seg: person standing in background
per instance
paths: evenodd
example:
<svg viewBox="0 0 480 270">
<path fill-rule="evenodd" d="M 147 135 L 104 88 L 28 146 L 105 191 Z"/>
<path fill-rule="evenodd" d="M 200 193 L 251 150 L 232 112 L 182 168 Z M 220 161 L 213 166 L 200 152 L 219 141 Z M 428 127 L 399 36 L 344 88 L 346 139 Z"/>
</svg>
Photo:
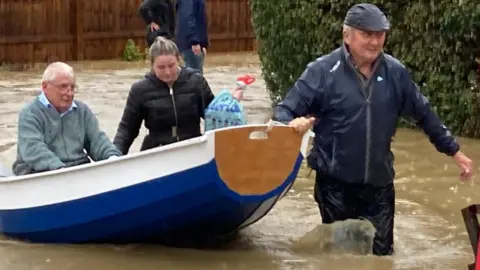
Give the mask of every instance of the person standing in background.
<svg viewBox="0 0 480 270">
<path fill-rule="evenodd" d="M 162 36 L 169 39 L 174 39 L 175 29 L 175 5 L 174 0 L 144 0 L 139 8 L 139 12 L 144 21 L 147 23 L 147 34 L 146 38 L 148 47 L 150 47 L 158 36 Z"/>
<path fill-rule="evenodd" d="M 208 29 L 207 18 L 204 0 L 176 0 L 176 24 L 175 41 L 180 51 L 186 67 L 198 70 L 201 73 L 203 73 L 203 68 L 204 60 L 209 43 L 208 38 Z"/>
</svg>

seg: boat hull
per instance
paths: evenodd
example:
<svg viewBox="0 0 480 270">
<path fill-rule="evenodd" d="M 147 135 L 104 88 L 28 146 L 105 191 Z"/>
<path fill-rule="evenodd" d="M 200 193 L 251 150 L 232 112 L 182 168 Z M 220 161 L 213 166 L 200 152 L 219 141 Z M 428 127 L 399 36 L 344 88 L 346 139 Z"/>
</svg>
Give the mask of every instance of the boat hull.
<svg viewBox="0 0 480 270">
<path fill-rule="evenodd" d="M 43 205 L 0 210 L 0 230 L 7 236 L 32 242 L 51 243 L 159 243 L 176 246 L 194 246 L 217 243 L 228 239 L 241 229 L 256 222 L 268 213 L 281 197 L 283 197 L 293 184 L 304 157 L 298 152 L 289 174 L 273 189 L 255 194 L 243 194 L 229 186 L 222 177 L 218 158 L 214 158 L 206 163 L 173 173 L 100 193 Z M 105 181 L 102 179 L 89 179 L 90 183 Z M 111 177 L 108 181 L 116 181 Z M 103 175 L 97 173 L 94 177 Z"/>
</svg>

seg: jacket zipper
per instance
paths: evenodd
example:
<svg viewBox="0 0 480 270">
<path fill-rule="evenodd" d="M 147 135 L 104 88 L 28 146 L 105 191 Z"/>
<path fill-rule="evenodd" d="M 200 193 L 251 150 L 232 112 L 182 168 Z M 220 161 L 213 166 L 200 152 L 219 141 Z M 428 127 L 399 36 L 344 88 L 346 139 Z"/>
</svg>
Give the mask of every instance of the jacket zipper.
<svg viewBox="0 0 480 270">
<path fill-rule="evenodd" d="M 353 70 L 357 82 L 361 87 L 362 93 L 366 101 L 366 145 L 365 160 L 365 164 L 364 183 L 368 183 L 369 173 L 370 162 L 371 134 L 371 96 L 373 91 L 373 87 L 371 87 L 371 83 L 373 75 L 376 72 L 373 69 L 372 75 L 369 79 L 366 85 L 363 85 L 362 78 L 358 77 L 360 76 L 357 71 Z M 368 90 L 368 93 L 364 92 Z"/>
<path fill-rule="evenodd" d="M 174 113 L 176 126 L 172 127 L 172 137 L 175 137 L 178 143 L 179 140 L 178 131 L 178 117 L 177 112 L 174 95 L 173 94 L 173 88 L 170 88 L 170 94 L 172 102 Z"/>
<path fill-rule="evenodd" d="M 366 151 L 365 170 L 364 183 L 367 183 L 369 176 L 370 158 L 371 138 L 371 92 L 373 92 L 373 88 L 371 86 L 370 81 L 367 86 L 367 88 L 369 91 L 368 96 L 366 100 L 367 104 L 366 113 Z"/>
</svg>

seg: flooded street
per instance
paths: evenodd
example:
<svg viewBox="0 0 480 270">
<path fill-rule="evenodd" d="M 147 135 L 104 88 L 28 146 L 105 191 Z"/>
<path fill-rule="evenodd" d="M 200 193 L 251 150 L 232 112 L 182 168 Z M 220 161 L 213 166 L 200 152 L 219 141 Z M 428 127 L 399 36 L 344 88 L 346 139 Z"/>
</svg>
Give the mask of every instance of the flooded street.
<svg viewBox="0 0 480 270">
<path fill-rule="evenodd" d="M 478 183 L 460 183 L 458 170 L 451 159 L 438 153 L 423 133 L 402 129 L 397 134 L 394 144 L 396 180 L 395 256 L 380 258 L 372 256 L 365 257 L 348 255 L 308 254 L 295 253 L 290 249 L 292 241 L 298 239 L 321 222 L 318 209 L 313 197 L 313 173 L 307 178 L 308 170 L 302 170 L 292 190 L 269 214 L 259 222 L 242 231 L 240 239 L 225 250 L 206 251 L 182 249 L 172 249 L 151 245 L 130 245 L 122 246 L 100 245 L 53 245 L 31 244 L 0 238 L 0 270 L 78 270 L 82 269 L 125 270 L 182 269 L 186 270 L 277 269 L 373 269 L 377 270 L 398 269 L 465 269 L 473 260 L 473 255 L 460 212 L 461 208 L 474 203 L 480 203 L 480 189 Z M 130 86 L 144 75 L 148 68 L 147 63 L 132 63 L 105 61 L 91 64 L 84 63 L 74 64 L 80 89 L 75 98 L 88 104 L 98 117 L 102 129 L 112 138 L 119 122 Z M 255 55 L 238 54 L 229 56 L 208 55 L 204 74 L 215 94 L 223 87 L 233 87 L 237 76 L 249 73 L 256 75 L 257 80 L 244 94 L 244 105 L 250 123 L 266 122 L 270 113 L 270 103 Z M 18 113 L 22 106 L 33 99 L 39 89 L 42 70 L 22 72 L 0 71 L 0 88 L 2 95 L 0 99 L 0 162 L 9 166 L 14 161 L 16 152 L 16 133 Z M 474 160 L 476 164 L 480 163 L 480 141 L 459 138 L 463 151 Z M 131 149 L 134 153 L 139 150 L 145 132 L 144 127 Z M 477 174 L 472 179 L 477 181 Z"/>
</svg>

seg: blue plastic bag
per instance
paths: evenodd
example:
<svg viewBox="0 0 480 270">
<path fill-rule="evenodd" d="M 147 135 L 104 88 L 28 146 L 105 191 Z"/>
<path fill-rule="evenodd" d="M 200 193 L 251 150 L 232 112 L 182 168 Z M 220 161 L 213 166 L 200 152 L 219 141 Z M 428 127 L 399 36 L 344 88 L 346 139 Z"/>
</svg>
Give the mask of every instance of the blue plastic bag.
<svg viewBox="0 0 480 270">
<path fill-rule="evenodd" d="M 243 107 L 238 100 L 233 97 L 229 90 L 222 90 L 212 101 L 205 110 L 205 117 L 204 119 L 205 131 L 221 128 L 233 126 L 244 125 L 247 123 L 244 113 Z"/>
</svg>

